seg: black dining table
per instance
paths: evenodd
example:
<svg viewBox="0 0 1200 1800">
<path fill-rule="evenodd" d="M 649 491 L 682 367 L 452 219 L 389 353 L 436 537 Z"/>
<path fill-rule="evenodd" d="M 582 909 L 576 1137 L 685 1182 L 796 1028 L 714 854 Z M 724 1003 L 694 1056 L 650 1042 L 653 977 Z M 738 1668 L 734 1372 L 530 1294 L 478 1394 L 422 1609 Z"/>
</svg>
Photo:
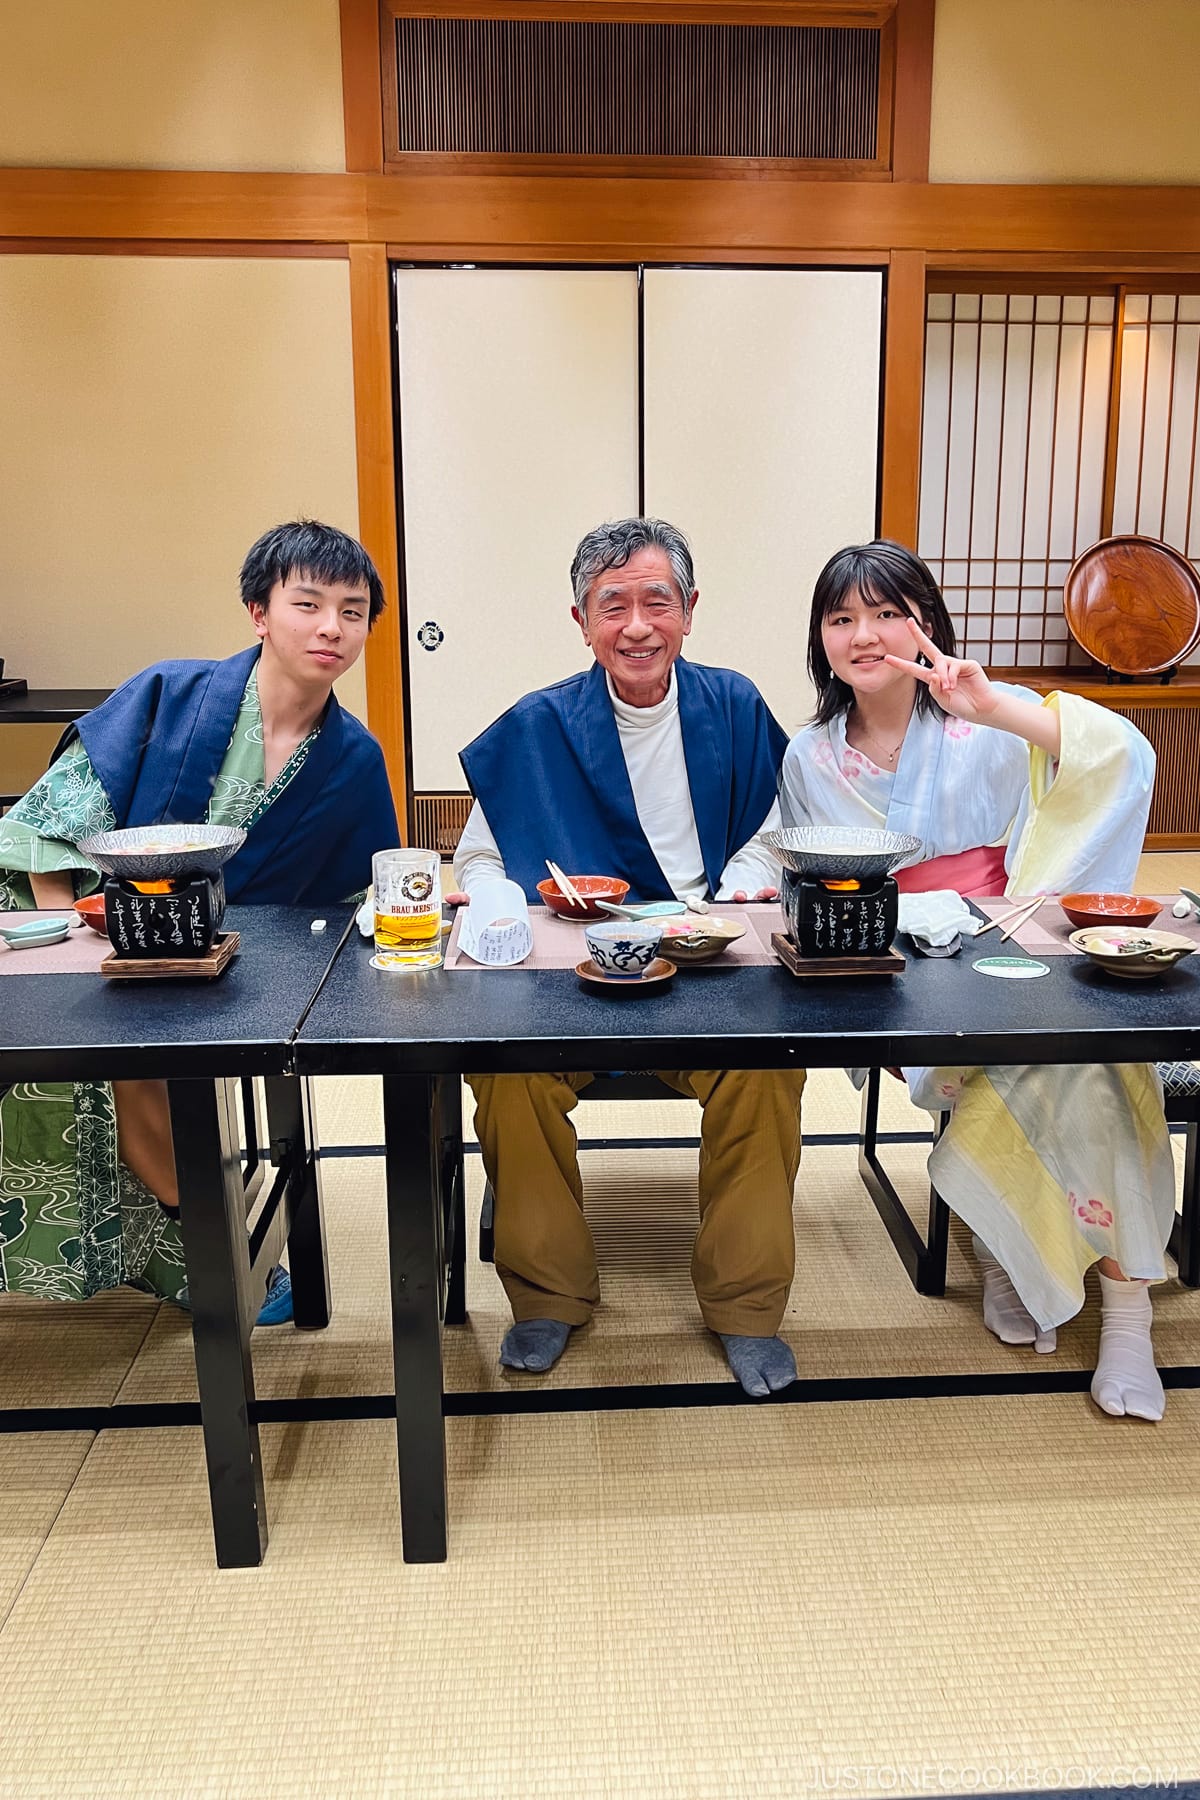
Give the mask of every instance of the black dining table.
<svg viewBox="0 0 1200 1800">
<path fill-rule="evenodd" d="M 1048 974 L 1031 980 L 990 979 L 972 966 L 993 951 L 988 937 L 946 960 L 910 957 L 897 977 L 799 979 L 781 966 L 682 969 L 671 982 L 640 990 L 586 986 L 571 969 L 482 970 L 471 966 L 388 975 L 370 967 L 370 949 L 354 935 L 344 946 L 293 1043 L 293 1066 L 299 1075 L 368 1074 L 382 1076 L 402 1534 L 406 1561 L 441 1561 L 447 1553 L 442 1324 L 462 1321 L 463 1314 L 460 1077 L 468 1073 L 605 1072 L 689 1068 L 881 1067 L 944 1064 L 1152 1062 L 1195 1059 L 1200 1052 L 1200 956 L 1152 982 L 1117 981 L 1075 954 L 1047 957 Z"/>
<path fill-rule="evenodd" d="M 0 977 L 0 1088 L 14 1082 L 163 1079 L 167 1084 L 180 1194 L 180 1213 L 217 1560 L 222 1567 L 261 1563 L 268 1535 L 250 1344 L 266 1272 L 287 1242 L 297 1327 L 321 1328 L 330 1321 L 330 1297 L 316 1140 L 308 1084 L 294 1076 L 291 1043 L 352 922 L 350 907 L 323 908 L 326 930 L 314 934 L 312 909 L 237 905 L 227 910 L 223 928 L 240 933 L 240 950 L 223 974 L 212 980 L 110 980 L 93 969 L 78 973 L 14 973 Z M 244 1155 L 239 1112 L 249 1081 L 265 1078 L 268 1143 L 258 1144 L 254 1114 L 248 1111 Z M 274 1174 L 266 1183 L 268 1147 Z M 4 953 L 36 958 L 36 950 Z"/>
</svg>

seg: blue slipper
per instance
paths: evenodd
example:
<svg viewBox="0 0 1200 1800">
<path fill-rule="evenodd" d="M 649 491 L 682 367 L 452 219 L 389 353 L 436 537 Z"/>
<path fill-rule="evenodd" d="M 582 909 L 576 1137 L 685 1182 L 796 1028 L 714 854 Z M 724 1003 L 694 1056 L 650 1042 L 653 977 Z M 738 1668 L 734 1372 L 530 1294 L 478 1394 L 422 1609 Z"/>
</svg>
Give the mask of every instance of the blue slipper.
<svg viewBox="0 0 1200 1800">
<path fill-rule="evenodd" d="M 270 1326 L 294 1321 L 293 1302 L 290 1275 L 282 1265 L 275 1265 L 269 1278 L 266 1297 L 255 1322 L 258 1325 Z M 170 1302 L 185 1312 L 191 1312 L 188 1290 L 185 1286 Z M 148 1287 L 142 1291 L 154 1292 Z"/>
<path fill-rule="evenodd" d="M 272 1326 L 294 1321 L 292 1289 L 289 1272 L 281 1265 L 276 1265 L 269 1276 L 266 1297 L 257 1317 L 256 1324 L 260 1326 Z"/>
</svg>

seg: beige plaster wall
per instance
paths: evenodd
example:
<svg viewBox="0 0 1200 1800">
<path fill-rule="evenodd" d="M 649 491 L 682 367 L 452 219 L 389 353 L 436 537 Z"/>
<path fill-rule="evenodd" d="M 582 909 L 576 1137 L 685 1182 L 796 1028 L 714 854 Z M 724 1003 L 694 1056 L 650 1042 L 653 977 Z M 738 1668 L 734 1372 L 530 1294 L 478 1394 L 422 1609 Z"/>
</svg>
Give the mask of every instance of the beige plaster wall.
<svg viewBox="0 0 1200 1800">
<path fill-rule="evenodd" d="M 33 686 L 110 687 L 151 661 L 172 656 L 220 657 L 253 640 L 236 581 L 248 545 L 268 526 L 303 513 L 357 531 L 357 498 L 347 265 L 344 261 L 12 255 L 0 258 L 0 655 Z M 361 664 L 338 687 L 348 706 L 365 718 L 365 692 Z"/>
<path fill-rule="evenodd" d="M 996 0 L 936 0 L 930 172 L 934 182 L 1200 183 L 1200 2 L 1194 0 Z"/>
<path fill-rule="evenodd" d="M 337 0 L 54 0 L 37 6 L 8 0 L 0 33 L 0 164 L 338 172 L 345 170 Z"/>
</svg>

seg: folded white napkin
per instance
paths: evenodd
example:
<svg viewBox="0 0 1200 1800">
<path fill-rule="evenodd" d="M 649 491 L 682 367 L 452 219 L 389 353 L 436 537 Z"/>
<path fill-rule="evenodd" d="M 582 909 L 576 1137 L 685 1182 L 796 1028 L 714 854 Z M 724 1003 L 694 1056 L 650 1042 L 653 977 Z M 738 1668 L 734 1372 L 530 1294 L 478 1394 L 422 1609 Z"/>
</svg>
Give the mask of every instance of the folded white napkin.
<svg viewBox="0 0 1200 1800">
<path fill-rule="evenodd" d="M 511 966 L 521 962 L 530 954 L 533 946 L 533 935 L 524 893 L 516 883 L 505 878 L 481 883 L 472 890 L 469 906 L 463 912 L 459 935 L 459 948 L 477 962 L 493 966 Z"/>
<path fill-rule="evenodd" d="M 899 894 L 898 930 L 933 948 L 948 946 L 956 935 L 974 936 L 984 922 L 976 917 L 959 894 L 952 890 L 935 890 L 926 892 Z"/>
</svg>

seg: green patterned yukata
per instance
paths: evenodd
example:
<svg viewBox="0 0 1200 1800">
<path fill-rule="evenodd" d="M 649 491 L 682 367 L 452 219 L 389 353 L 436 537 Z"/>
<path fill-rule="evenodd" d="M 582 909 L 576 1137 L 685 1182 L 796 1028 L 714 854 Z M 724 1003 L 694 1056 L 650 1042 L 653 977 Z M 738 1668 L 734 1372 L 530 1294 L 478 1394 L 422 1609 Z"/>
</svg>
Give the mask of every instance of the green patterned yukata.
<svg viewBox="0 0 1200 1800">
<path fill-rule="evenodd" d="M 179 1225 L 118 1158 L 115 1104 L 109 1083 L 17 1083 L 0 1097 L 0 1290 L 74 1301 L 125 1283 L 173 1300 L 185 1295 L 186 1278 Z M 0 912 L 34 908 L 30 874 L 72 870 L 77 897 L 97 890 L 101 875 L 78 850 L 79 841 L 116 826 L 113 809 L 81 743 L 75 742 L 0 822 Z M 283 792 L 305 762 L 319 726 L 293 752 L 268 790 L 265 784 L 263 735 L 255 666 L 250 675 L 203 822 L 249 829 Z"/>
</svg>

